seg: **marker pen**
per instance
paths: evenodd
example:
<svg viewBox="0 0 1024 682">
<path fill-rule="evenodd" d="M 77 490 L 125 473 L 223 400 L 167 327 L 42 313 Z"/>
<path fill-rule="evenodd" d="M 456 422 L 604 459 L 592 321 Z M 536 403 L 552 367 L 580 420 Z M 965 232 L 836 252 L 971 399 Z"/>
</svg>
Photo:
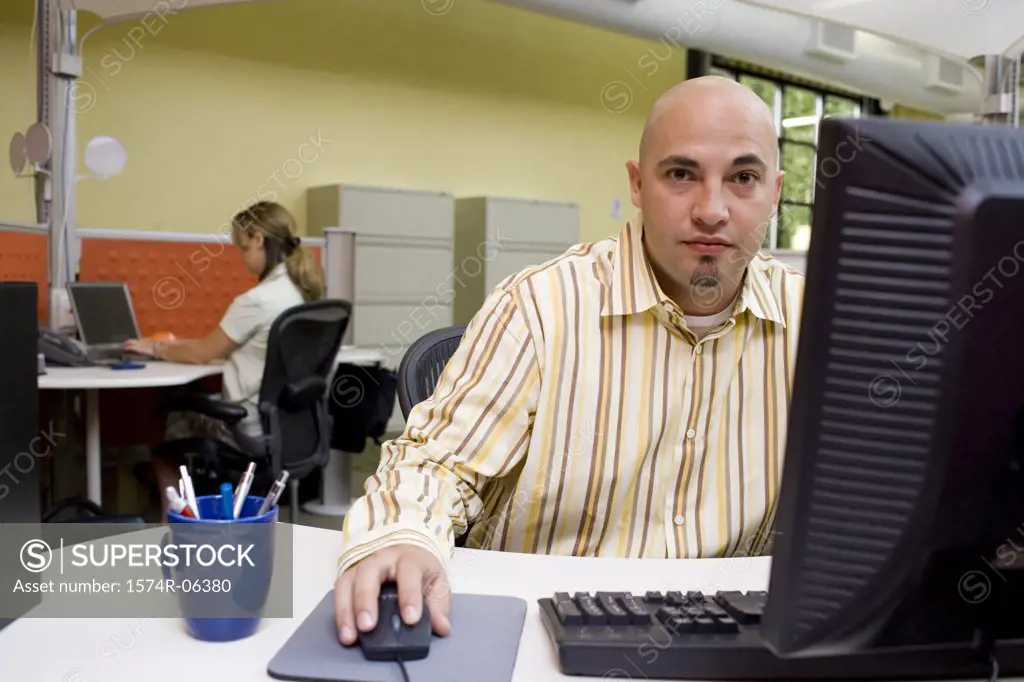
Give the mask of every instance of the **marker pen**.
<svg viewBox="0 0 1024 682">
<path fill-rule="evenodd" d="M 225 482 L 220 485 L 220 495 L 221 515 L 223 519 L 230 520 L 237 518 L 233 511 L 233 491 L 230 483 Z"/>
</svg>

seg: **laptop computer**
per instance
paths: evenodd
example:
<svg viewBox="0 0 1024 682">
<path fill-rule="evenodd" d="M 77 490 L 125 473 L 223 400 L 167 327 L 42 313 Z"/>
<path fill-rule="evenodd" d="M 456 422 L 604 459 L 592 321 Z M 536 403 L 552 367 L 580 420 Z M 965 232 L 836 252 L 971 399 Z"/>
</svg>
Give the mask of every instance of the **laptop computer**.
<svg viewBox="0 0 1024 682">
<path fill-rule="evenodd" d="M 140 337 L 139 328 L 126 284 L 114 282 L 75 282 L 68 285 L 69 297 L 80 339 L 85 347 L 89 359 L 97 363 L 137 360 L 152 361 L 156 359 L 124 350 L 123 343 L 130 339 Z"/>
</svg>

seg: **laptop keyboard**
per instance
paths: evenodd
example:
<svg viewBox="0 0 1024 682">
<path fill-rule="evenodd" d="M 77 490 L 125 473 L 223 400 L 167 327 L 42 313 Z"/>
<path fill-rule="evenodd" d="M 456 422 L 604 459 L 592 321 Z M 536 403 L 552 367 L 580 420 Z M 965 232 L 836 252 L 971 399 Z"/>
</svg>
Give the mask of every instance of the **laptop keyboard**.
<svg viewBox="0 0 1024 682">
<path fill-rule="evenodd" d="M 90 348 L 87 352 L 87 356 L 92 362 L 102 365 L 114 364 L 120 362 L 150 362 L 159 361 L 158 359 L 145 355 L 117 349 L 109 348 L 104 349 Z"/>
</svg>

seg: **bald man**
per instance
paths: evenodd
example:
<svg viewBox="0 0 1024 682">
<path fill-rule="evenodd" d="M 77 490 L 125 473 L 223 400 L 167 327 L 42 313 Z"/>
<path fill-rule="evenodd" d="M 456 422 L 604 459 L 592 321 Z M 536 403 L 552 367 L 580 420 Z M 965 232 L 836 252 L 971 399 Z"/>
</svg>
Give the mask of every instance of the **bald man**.
<svg viewBox="0 0 1024 682">
<path fill-rule="evenodd" d="M 638 159 L 627 164 L 632 200 L 639 212 L 615 237 L 575 247 L 558 258 L 510 276 L 491 293 L 471 323 L 431 397 L 413 408 L 402 436 L 383 445 L 380 466 L 347 516 L 335 595 L 338 636 L 345 645 L 375 625 L 380 584 L 395 581 L 405 622 L 418 622 L 425 597 L 435 633 L 449 634 L 448 561 L 458 537 L 469 547 L 515 552 L 586 556 L 664 558 L 748 556 L 769 553 L 782 463 L 803 290 L 803 276 L 759 251 L 781 190 L 777 141 L 769 109 L 752 91 L 732 81 L 711 77 L 686 81 L 660 97 L 643 130 Z"/>
</svg>

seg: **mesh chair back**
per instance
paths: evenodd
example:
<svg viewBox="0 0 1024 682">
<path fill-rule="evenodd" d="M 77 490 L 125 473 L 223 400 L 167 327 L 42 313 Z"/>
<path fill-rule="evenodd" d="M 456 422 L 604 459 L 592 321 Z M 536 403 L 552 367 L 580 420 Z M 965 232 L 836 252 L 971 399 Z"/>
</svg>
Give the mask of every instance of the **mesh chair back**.
<svg viewBox="0 0 1024 682">
<path fill-rule="evenodd" d="M 463 325 L 448 327 L 430 332 L 416 340 L 410 347 L 404 356 L 400 365 L 398 375 L 398 398 L 403 415 L 406 419 L 414 406 L 426 399 L 432 394 L 446 365 L 458 347 L 467 327 Z"/>
<path fill-rule="evenodd" d="M 336 357 L 351 316 L 352 306 L 348 300 L 328 299 L 298 305 L 282 313 L 275 321 L 269 334 L 267 355 L 259 398 L 264 432 L 270 439 L 271 456 L 280 462 L 272 462 L 275 472 L 285 468 L 296 478 L 304 476 L 315 467 L 325 464 L 329 455 L 331 428 L 326 402 L 329 398 L 328 384 L 336 365 Z"/>
</svg>

